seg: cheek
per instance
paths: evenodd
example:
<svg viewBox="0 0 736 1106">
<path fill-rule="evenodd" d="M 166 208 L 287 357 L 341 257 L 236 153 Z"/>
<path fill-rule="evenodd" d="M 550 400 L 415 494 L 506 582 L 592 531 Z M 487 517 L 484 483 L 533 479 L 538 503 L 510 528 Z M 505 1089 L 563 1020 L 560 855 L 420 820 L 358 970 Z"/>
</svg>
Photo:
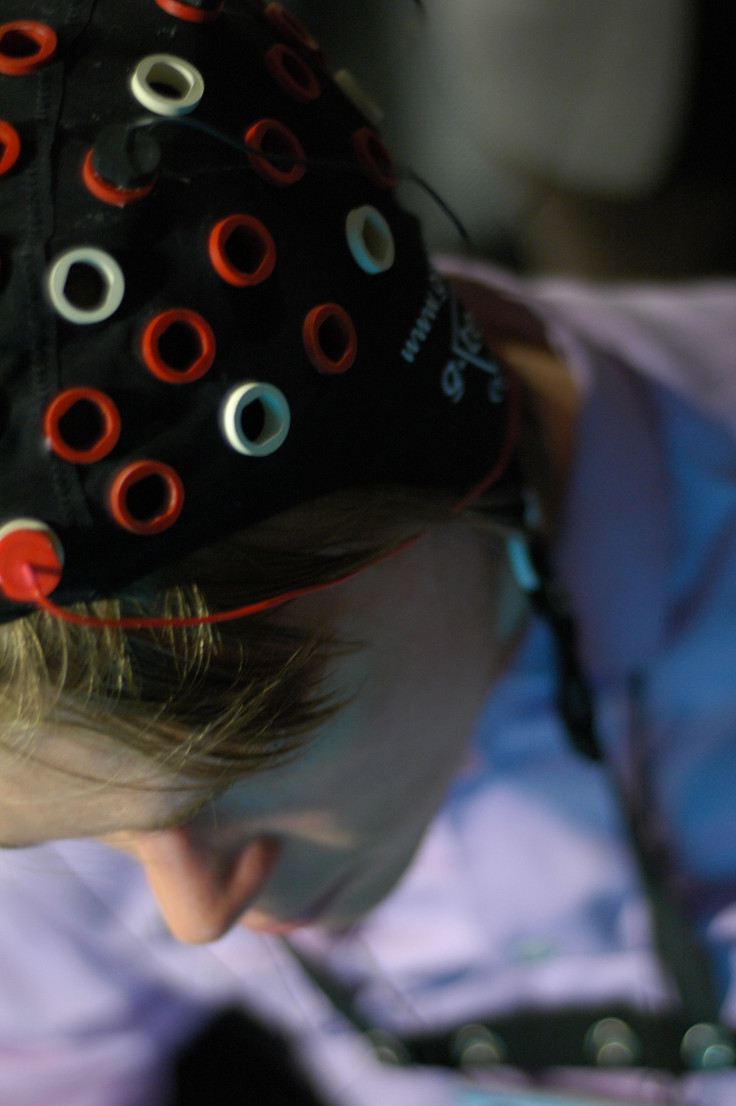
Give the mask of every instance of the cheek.
<svg viewBox="0 0 736 1106">
<path fill-rule="evenodd" d="M 364 840 L 385 839 L 387 829 L 398 835 L 414 838 L 434 812 L 461 758 L 467 726 L 458 722 L 455 711 L 438 710 L 432 695 L 397 678 L 390 686 L 373 684 L 337 717 L 323 747 L 325 773 L 316 773 L 314 793 L 345 830 L 351 830 Z M 454 702 L 449 695 L 444 702 Z"/>
<path fill-rule="evenodd" d="M 489 688 L 490 650 L 482 635 L 447 623 L 427 627 L 425 623 L 402 641 L 401 648 L 387 649 L 369 659 L 368 672 L 361 689 L 344 714 L 349 756 L 344 763 L 351 771 L 357 794 L 352 797 L 364 806 L 373 801 L 377 817 L 398 814 L 412 822 L 431 816 L 465 757 L 469 739 Z"/>
<path fill-rule="evenodd" d="M 433 622 L 423 621 L 392 650 L 387 650 L 373 659 L 373 670 L 356 703 L 357 723 L 371 740 L 380 745 L 385 755 L 402 763 L 401 752 L 421 758 L 442 756 L 444 751 L 451 760 L 460 745 L 464 744 L 479 712 L 488 687 L 487 667 L 484 658 L 488 648 L 469 626 L 457 626 L 455 620 L 438 620 Z"/>
</svg>

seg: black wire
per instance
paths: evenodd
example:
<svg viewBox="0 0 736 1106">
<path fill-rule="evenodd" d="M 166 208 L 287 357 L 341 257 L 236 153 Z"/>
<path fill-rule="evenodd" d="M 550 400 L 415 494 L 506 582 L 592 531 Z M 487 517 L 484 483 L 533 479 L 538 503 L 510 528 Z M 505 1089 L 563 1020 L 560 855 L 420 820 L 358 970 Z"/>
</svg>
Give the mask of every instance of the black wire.
<svg viewBox="0 0 736 1106">
<path fill-rule="evenodd" d="M 164 117 L 148 116 L 131 123 L 131 129 L 139 129 L 169 126 L 183 127 L 203 134 L 243 155 L 252 154 L 274 165 L 299 165 L 307 168 L 347 173 L 367 177 L 368 169 L 359 163 L 339 158 L 313 157 L 297 158 L 285 152 L 265 151 L 242 140 L 233 138 L 212 125 L 191 117 Z M 472 240 L 460 217 L 430 184 L 410 168 L 397 166 L 397 176 L 400 181 L 414 184 L 422 190 L 452 224 L 467 247 L 472 246 Z"/>
</svg>

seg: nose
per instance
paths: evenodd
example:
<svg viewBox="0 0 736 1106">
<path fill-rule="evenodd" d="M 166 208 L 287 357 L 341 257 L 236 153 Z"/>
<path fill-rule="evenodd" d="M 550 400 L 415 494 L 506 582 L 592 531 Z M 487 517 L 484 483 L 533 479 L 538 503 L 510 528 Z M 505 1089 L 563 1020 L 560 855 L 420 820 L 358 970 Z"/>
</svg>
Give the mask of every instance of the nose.
<svg viewBox="0 0 736 1106">
<path fill-rule="evenodd" d="M 135 843 L 135 852 L 145 871 L 149 885 L 173 936 L 186 943 L 203 943 L 213 941 L 228 931 L 256 899 L 264 887 L 278 858 L 280 846 L 275 838 L 263 836 L 248 839 L 244 844 L 219 846 L 206 836 L 200 837 L 194 829 L 184 826 L 140 837 Z"/>
</svg>

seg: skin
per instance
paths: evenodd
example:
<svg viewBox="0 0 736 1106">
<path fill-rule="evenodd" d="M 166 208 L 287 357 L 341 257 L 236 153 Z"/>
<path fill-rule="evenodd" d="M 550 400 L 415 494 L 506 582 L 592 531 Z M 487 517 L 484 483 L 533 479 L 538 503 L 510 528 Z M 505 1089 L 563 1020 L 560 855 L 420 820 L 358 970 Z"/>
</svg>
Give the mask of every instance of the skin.
<svg viewBox="0 0 736 1106">
<path fill-rule="evenodd" d="M 236 923 L 279 934 L 312 922 L 338 929 L 353 924 L 388 893 L 406 869 L 449 784 L 461 768 L 470 733 L 488 691 L 507 663 L 522 627 L 527 609 L 494 540 L 457 520 L 437 528 L 412 547 L 343 584 L 287 605 L 282 618 L 309 630 L 333 629 L 341 639 L 361 646 L 337 657 L 329 674 L 333 689 L 347 704 L 319 730 L 295 760 L 245 780 L 213 799 L 181 780 L 152 775 L 150 765 L 105 741 L 104 736 L 72 731 L 38 734 L 35 750 L 46 763 L 34 765 L 0 750 L 0 844 L 22 847 L 57 838 L 97 836 L 138 858 L 171 932 L 185 942 L 215 940 Z M 509 354 L 524 367 L 544 427 L 554 421 L 550 393 L 564 426 L 573 426 L 568 377 L 550 353 L 522 335 L 516 343 L 508 335 Z M 546 363 L 561 385 L 536 389 L 533 378 Z M 474 306 L 481 323 L 491 327 L 493 304 L 482 299 Z M 561 447 L 552 486 L 562 486 L 566 453 Z M 77 778 L 80 772 L 115 785 Z"/>
<path fill-rule="evenodd" d="M 313 921 L 332 927 L 348 926 L 384 897 L 408 865 L 426 827 L 463 758 L 467 736 L 523 617 L 523 605 L 513 586 L 500 589 L 486 541 L 461 524 L 454 524 L 436 530 L 415 546 L 338 587 L 291 604 L 282 617 L 307 628 L 333 626 L 345 640 L 366 644 L 337 658 L 330 675 L 334 690 L 348 701 L 293 762 L 246 779 L 187 817 L 181 807 L 197 801 L 197 792 L 176 790 L 177 781 L 152 781 L 150 771 L 91 736 L 75 732 L 41 735 L 37 752 L 59 768 L 29 765 L 6 754 L 0 772 L 0 841 L 24 846 L 59 837 L 100 836 L 139 859 L 171 931 L 182 941 L 213 941 L 238 920 L 254 928 L 280 932 Z M 130 779 L 131 786 L 112 789 L 72 777 L 79 770 L 97 776 Z"/>
</svg>

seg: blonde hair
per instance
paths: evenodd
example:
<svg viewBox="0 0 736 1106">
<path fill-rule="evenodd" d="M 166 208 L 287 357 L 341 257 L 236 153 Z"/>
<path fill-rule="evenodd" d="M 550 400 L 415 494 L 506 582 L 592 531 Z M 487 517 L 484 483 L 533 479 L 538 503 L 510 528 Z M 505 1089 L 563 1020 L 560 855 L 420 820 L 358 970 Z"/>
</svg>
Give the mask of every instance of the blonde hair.
<svg viewBox="0 0 736 1106">
<path fill-rule="evenodd" d="M 341 705 L 325 689 L 326 664 L 338 651 L 359 645 L 336 640 L 331 630 L 309 635 L 288 625 L 288 615 L 260 614 L 212 626 L 139 630 L 84 628 L 39 612 L 0 627 L 0 730 L 13 734 L 13 741 L 0 740 L 14 750 L 24 747 L 17 734 L 32 735 L 40 725 L 69 725 L 95 731 L 147 757 L 165 769 L 218 787 L 282 761 L 301 747 L 318 724 Z M 453 517 L 450 496 L 390 489 L 336 495 L 294 511 L 188 558 L 158 577 L 146 580 L 124 596 L 77 607 L 97 616 L 116 619 L 129 614 L 153 614 L 171 618 L 224 610 L 298 586 L 318 584 L 370 564 L 410 536 Z"/>
</svg>

